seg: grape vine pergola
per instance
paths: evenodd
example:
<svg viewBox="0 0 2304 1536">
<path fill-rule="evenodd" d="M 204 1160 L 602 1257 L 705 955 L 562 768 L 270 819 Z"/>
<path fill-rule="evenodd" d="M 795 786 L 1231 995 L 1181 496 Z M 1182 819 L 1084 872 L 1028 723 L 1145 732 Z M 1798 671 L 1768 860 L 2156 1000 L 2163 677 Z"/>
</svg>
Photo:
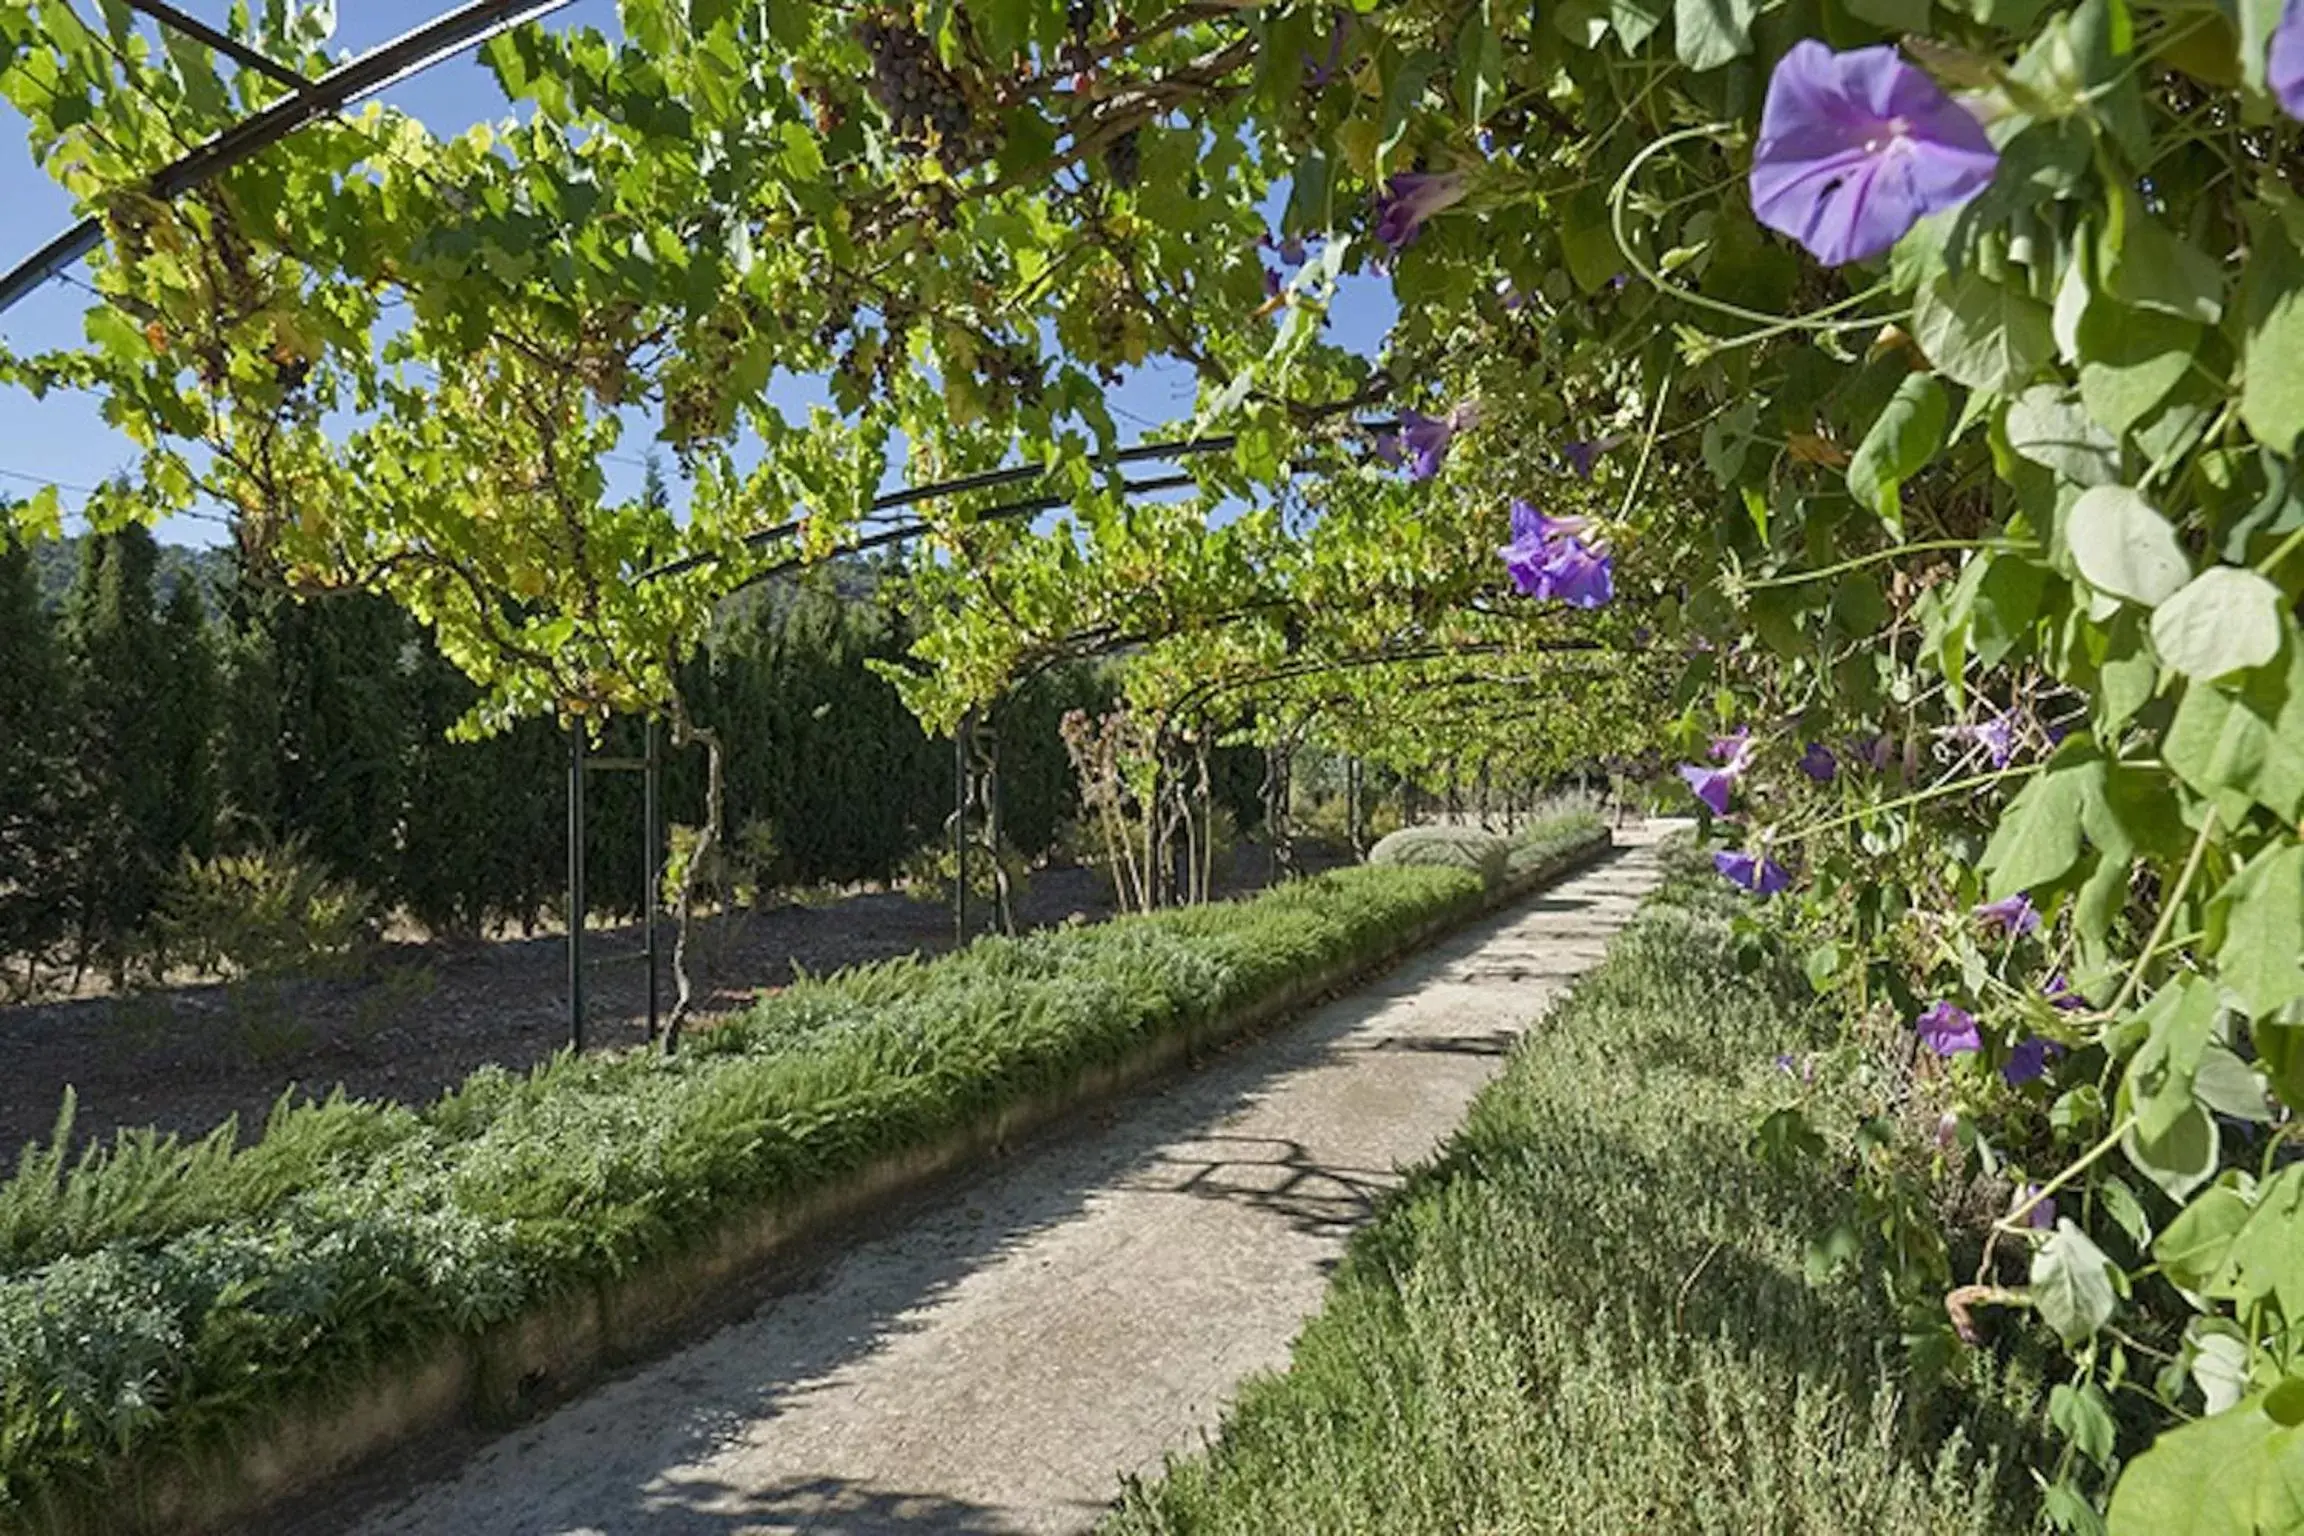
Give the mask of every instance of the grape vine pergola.
<svg viewBox="0 0 2304 1536">
<path fill-rule="evenodd" d="M 1816 984 L 1845 1001 L 1853 1060 L 1889 1038 L 1926 1054 L 1907 1109 L 1966 1128 L 1952 1148 L 1835 1149 L 1856 1171 L 1851 1228 L 1878 1235 L 1916 1352 L 1954 1361 L 1989 1308 L 2043 1321 L 2067 1356 L 2052 1500 L 2135 1531 L 2187 1485 L 2271 1500 L 2298 1445 L 2296 1301 L 2191 1238 L 2293 1251 L 2304 1168 L 2232 1154 L 2222 1128 L 2252 1095 L 2280 1149 L 2304 1103 L 2304 559 L 2304 6 L 1766 0 L 1219 4 L 1216 0 L 967 0 L 851 11 L 735 0 L 620 0 L 626 41 L 513 27 L 486 52 L 521 120 L 445 141 L 380 108 L 328 118 L 169 203 L 149 178 L 242 118 L 198 48 L 157 61 L 56 6 L 5 15 L 1 79 L 46 161 L 100 224 L 88 347 L 0 363 L 18 386 L 93 389 L 145 449 L 136 485 L 94 500 L 95 521 L 158 516 L 204 494 L 236 508 L 244 542 L 302 586 L 378 589 L 423 620 L 482 691 L 472 730 L 551 712 L 581 732 L 607 715 L 665 715 L 675 744 L 704 739 L 672 681 L 728 589 L 856 549 L 910 543 L 918 670 L 896 680 L 916 715 L 946 732 L 1047 658 L 1124 645 L 1128 699 L 1150 719 L 1216 677 L 1251 678 L 1273 730 L 1360 730 L 1373 755 L 1683 753 L 1736 881 L 1785 899 Z M 1190 469 L 1131 481 L 1107 388 L 1155 358 L 1193 374 Z M 1938 1157 L 2023 1189 L 1969 1277 L 1906 1170 Z M 690 478 L 683 516 L 609 497 L 598 466 L 641 406 Z M 1381 273 L 1399 311 L 1373 361 L 1329 334 L 1342 282 Z M 2156 1396 L 2166 1432 L 2124 1472 L 2096 1431 L 2111 1392 Z M 281 9 L 253 26 L 284 73 L 317 78 L 317 30 Z M 1416 442 L 1398 470 L 1371 461 L 1363 419 L 1380 411 Z M 1498 657 L 1333 668 L 1352 656 L 1494 644 Z M 248 63 L 241 106 L 279 109 L 299 88 Z M 926 500 L 880 507 L 896 451 Z M 787 412 L 772 383 L 818 379 L 826 404 Z M 53 497 L 16 507 L 19 524 L 53 526 Z"/>
<path fill-rule="evenodd" d="M 165 203 L 193 191 L 307 127 L 465 51 L 562 8 L 569 0 L 478 0 L 449 12 L 313 78 L 162 0 L 122 0 L 152 21 L 287 89 L 288 97 L 238 121 L 148 175 L 143 195 Z M 643 775 L 643 948 L 631 957 L 645 962 L 647 1022 L 652 1037 L 660 1024 L 658 879 L 663 843 L 659 733 L 651 713 L 640 757 L 600 757 L 588 751 L 585 726 L 572 725 L 567 781 L 568 1023 L 571 1048 L 585 1049 L 588 969 L 584 915 L 588 909 L 586 780 L 595 771 L 633 771 Z M 96 250 L 105 236 L 103 220 L 87 216 L 0 276 L 0 314 Z M 990 470 L 876 495 L 867 507 L 872 516 L 940 498 L 1024 486 L 1052 478 L 1043 466 L 1023 465 Z M 955 809 L 950 823 L 956 864 L 955 929 L 964 939 L 968 928 L 968 816 L 982 789 L 972 792 L 971 748 L 975 711 L 955 728 Z M 831 559 L 909 542 L 924 531 L 916 525 L 865 533 L 829 555 L 794 555 L 748 571 L 726 588 L 727 594 Z M 1110 468 L 1230 452 L 1239 445 L 1236 434 L 1213 435 L 1124 446 L 1104 457 Z M 978 522 L 1028 518 L 1071 504 L 1071 494 L 1044 491 L 981 510 Z M 1146 496 L 1195 487 L 1192 476 L 1171 474 L 1120 483 L 1121 496 Z M 677 576 L 723 562 L 724 556 L 700 552 L 642 571 L 643 582 Z M 739 541 L 747 548 L 769 547 L 802 531 L 802 518 L 750 533 Z"/>
</svg>

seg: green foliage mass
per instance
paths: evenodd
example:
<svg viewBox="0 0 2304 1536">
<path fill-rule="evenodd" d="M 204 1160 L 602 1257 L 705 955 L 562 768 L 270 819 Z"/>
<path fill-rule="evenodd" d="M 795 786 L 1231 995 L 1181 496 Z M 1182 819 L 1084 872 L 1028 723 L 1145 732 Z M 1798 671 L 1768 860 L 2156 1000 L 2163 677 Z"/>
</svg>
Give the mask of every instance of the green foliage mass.
<svg viewBox="0 0 2304 1536">
<path fill-rule="evenodd" d="M 564 1056 L 524 1078 L 486 1068 L 423 1113 L 366 1102 L 282 1103 L 257 1142 L 236 1151 L 230 1126 L 193 1145 L 137 1132 L 71 1160 L 68 1122 L 0 1188 L 0 1513 L 54 1495 L 99 1492 L 112 1458 L 247 1432 L 307 1388 L 332 1387 L 409 1346 L 500 1322 L 571 1287 L 625 1273 L 744 1210 L 805 1191 L 1123 1057 L 1153 1037 L 1253 1005 L 1307 976 L 1385 954 L 1409 928 L 1477 903 L 1479 884 L 1458 870 L 1356 868 L 1296 883 L 1258 898 L 978 944 L 944 959 L 883 964 L 786 988 L 680 1055 Z"/>
<path fill-rule="evenodd" d="M 1284 1372 L 1248 1383 L 1207 1453 L 1172 1460 L 1161 1477 L 1132 1485 L 1102 1530 L 1113 1536 L 1281 1536 L 1285 1533 L 1627 1532 L 2008 1533 L 2038 1528 L 2040 1501 L 2025 1467 L 2038 1452 L 2037 1383 L 1979 1366 L 1962 1386 L 1903 1384 L 1878 1372 L 1880 1342 L 1895 1331 L 1875 1271 L 1814 1288 L 1804 1276 L 1805 1233 L 1836 1206 L 1835 1171 L 1809 1165 L 1788 1178 L 1750 1157 L 1751 1125 L 1786 1094 L 1778 1052 L 1803 1052 L 1828 1039 L 1831 1025 L 1779 945 L 1755 953 L 1705 871 L 1686 871 L 1614 940 L 1607 960 L 1534 1026 L 1437 1159 L 1416 1171 L 1354 1244 Z M 1835 1116 L 1860 1120 L 1878 1105 L 1852 1094 L 1831 1106 Z"/>
</svg>

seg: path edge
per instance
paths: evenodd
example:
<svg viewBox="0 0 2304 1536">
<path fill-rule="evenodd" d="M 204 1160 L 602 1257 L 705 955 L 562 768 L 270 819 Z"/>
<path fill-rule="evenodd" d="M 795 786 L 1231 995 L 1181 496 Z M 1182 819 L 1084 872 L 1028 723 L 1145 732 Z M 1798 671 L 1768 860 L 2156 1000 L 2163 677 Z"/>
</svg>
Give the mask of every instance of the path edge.
<svg viewBox="0 0 2304 1536">
<path fill-rule="evenodd" d="M 1380 950 L 1318 968 L 1235 1010 L 1158 1034 L 1118 1061 L 1084 1068 L 1062 1086 L 1013 1100 L 930 1142 L 890 1152 L 822 1187 L 735 1213 L 707 1235 L 612 1280 L 586 1284 L 477 1335 L 450 1336 L 378 1364 L 354 1383 L 289 1399 L 253 1434 L 191 1453 L 128 1457 L 117 1463 L 101 1496 L 47 1494 L 23 1529 L 35 1536 L 194 1536 L 229 1530 L 273 1507 L 309 1497 L 406 1446 L 465 1427 L 503 1428 L 527 1420 L 620 1370 L 645 1362 L 774 1293 L 760 1287 L 778 1260 L 888 1211 L 936 1182 L 987 1163 L 1038 1130 L 1165 1077 L 1243 1038 L 1269 1030 L 1397 965 L 1419 951 L 1596 863 L 1619 846 L 1606 827 L 1551 859 L 1405 928 Z"/>
</svg>

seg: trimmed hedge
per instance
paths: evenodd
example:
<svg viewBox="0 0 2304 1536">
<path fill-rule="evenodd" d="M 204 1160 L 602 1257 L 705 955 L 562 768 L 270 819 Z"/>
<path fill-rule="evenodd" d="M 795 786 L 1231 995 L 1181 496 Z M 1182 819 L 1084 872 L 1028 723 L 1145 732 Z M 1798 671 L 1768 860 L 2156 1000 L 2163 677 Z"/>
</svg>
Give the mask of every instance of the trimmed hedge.
<svg viewBox="0 0 2304 1536">
<path fill-rule="evenodd" d="M 1506 879 L 1517 880 L 1539 871 L 1554 860 L 1562 844 L 1598 836 L 1606 832 L 1607 819 L 1595 810 L 1573 809 L 1536 819 L 1507 839 Z"/>
<path fill-rule="evenodd" d="M 19 1176 L 0 1189 L 0 1517 L 103 1492 L 126 1456 L 188 1454 L 256 1432 L 284 1405 L 452 1335 L 475 1335 L 701 1239 L 734 1216 L 830 1185 L 889 1153 L 920 1146 L 1131 1054 L 1156 1036 L 1248 1008 L 1317 973 L 1381 957 L 1414 927 L 1476 907 L 1480 887 L 1461 870 L 1364 868 L 1334 872 L 1254 899 L 977 944 L 942 960 L 889 963 L 787 988 L 670 1060 L 646 1054 L 558 1058 L 524 1078 L 486 1068 L 424 1112 L 340 1099 L 279 1107 L 257 1143 L 236 1151 L 228 1128 L 199 1144 L 135 1133 L 67 1168 L 57 1145 L 28 1149 Z M 1590 839 L 1558 838 L 1556 860 Z"/>
<path fill-rule="evenodd" d="M 1804 1275 L 1804 1242 L 1838 1206 L 1822 1174 L 1778 1175 L 1754 1159 L 1748 1144 L 1758 1118 L 1788 1096 L 1776 1055 L 1823 1039 L 1798 974 L 1756 940 L 1739 941 L 1710 872 L 1708 887 L 1676 883 L 1616 940 L 1609 959 L 1527 1037 L 1435 1163 L 1419 1171 L 1354 1245 L 1285 1373 L 1249 1384 L 1208 1453 L 1171 1462 L 1163 1480 L 1129 1486 L 1105 1536 L 1379 1532 L 1397 1536 L 1469 1532 L 2013 1532 L 2036 1528 L 2041 1514 L 2029 1475 L 2037 1386 L 1982 1374 L 1967 1392 L 1900 1387 L 1898 1326 L 1872 1276 L 1812 1286 Z"/>
<path fill-rule="evenodd" d="M 1458 869 L 1476 874 L 1489 889 L 1500 885 L 1509 874 L 1510 847 L 1502 837 L 1476 828 L 1420 826 L 1399 829 L 1378 841 L 1369 852 L 1369 864 L 1396 867 L 1438 867 Z"/>
</svg>

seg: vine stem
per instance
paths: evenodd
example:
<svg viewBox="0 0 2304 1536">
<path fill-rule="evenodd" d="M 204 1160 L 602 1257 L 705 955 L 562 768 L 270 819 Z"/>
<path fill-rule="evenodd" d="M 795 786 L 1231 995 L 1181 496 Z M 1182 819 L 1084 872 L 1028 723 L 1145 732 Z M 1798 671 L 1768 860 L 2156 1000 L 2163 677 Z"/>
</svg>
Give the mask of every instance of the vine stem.
<svg viewBox="0 0 2304 1536">
<path fill-rule="evenodd" d="M 1620 174 L 1610 193 L 1611 232 L 1621 255 L 1648 285 L 1696 307 L 1763 327 L 1759 330 L 1723 340 L 1712 350 L 1722 351 L 1753 344 L 1790 331 L 1808 330 L 1824 333 L 1878 328 L 1901 319 L 1905 312 L 1834 320 L 1825 317 L 1869 302 L 1889 288 L 1883 282 L 1808 314 L 1791 316 L 1750 309 L 1669 283 L 1633 249 L 1627 237 L 1625 214 L 1630 183 L 1650 158 L 1678 144 L 1696 139 L 1714 139 L 1736 127 L 1724 120 L 1664 135 L 1638 152 Z"/>
<path fill-rule="evenodd" d="M 2065 1187 L 2078 1175 L 2118 1145 L 2136 1123 L 2137 1116 L 2132 1111 L 2120 1120 L 2103 1138 L 1994 1224 L 1996 1230 L 2019 1234 L 2025 1230 L 2025 1218 L 2058 1190 Z"/>
<path fill-rule="evenodd" d="M 1796 843 L 1816 835 L 1862 819 L 1867 816 L 1923 803 L 1955 793 L 2008 779 L 2036 774 L 2046 766 L 2045 761 L 2016 767 L 2006 768 L 1947 782 L 1900 798 L 1861 807 L 1854 811 L 1835 816 L 1773 839 L 1781 843 Z"/>
<path fill-rule="evenodd" d="M 1674 370 L 1668 366 L 1659 387 L 1655 402 L 1651 411 L 1647 430 L 1643 436 L 1640 454 L 1618 515 L 1618 524 L 1623 524 L 1629 519 L 1650 462 L 1655 444 L 1662 411 L 1669 397 L 1674 379 Z"/>
<path fill-rule="evenodd" d="M 1822 568 L 1740 583 L 1746 591 L 1804 584 L 1910 554 L 1955 550 L 2016 550 L 2025 547 L 2009 541 L 1942 539 L 1916 542 L 1853 557 Z"/>
<path fill-rule="evenodd" d="M 2254 567 L 2257 573 L 2268 577 L 2288 556 L 2304 545 L 2304 526 L 2293 531 L 2261 561 Z"/>
<path fill-rule="evenodd" d="M 2216 829 L 2218 815 L 2217 806 L 2212 802 L 2207 805 L 2200 830 L 2174 887 L 2164 900 L 2152 931 L 2135 963 L 2106 1011 L 2116 1017 L 2140 986 L 2144 971 L 2166 937 L 2182 900 L 2203 862 L 2207 847 Z"/>
</svg>

